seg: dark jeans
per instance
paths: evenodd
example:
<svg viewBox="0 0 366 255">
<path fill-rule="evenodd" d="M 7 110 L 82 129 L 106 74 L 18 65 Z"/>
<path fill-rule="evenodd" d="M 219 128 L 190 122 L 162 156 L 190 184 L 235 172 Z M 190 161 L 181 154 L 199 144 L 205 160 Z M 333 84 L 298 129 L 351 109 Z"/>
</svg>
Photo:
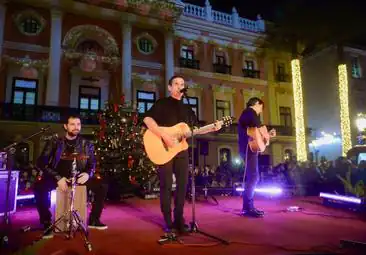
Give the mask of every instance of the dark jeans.
<svg viewBox="0 0 366 255">
<path fill-rule="evenodd" d="M 49 211 L 50 205 L 49 192 L 57 188 L 57 182 L 53 179 L 45 177 L 35 183 L 34 188 L 34 192 L 36 201 L 36 205 L 40 218 L 40 223 L 45 224 L 51 222 L 51 218 L 52 216 L 50 210 Z M 91 212 L 89 216 L 89 221 L 99 220 L 102 212 L 107 191 L 107 186 L 102 180 L 91 177 L 85 184 L 88 190 L 91 190 L 94 194 L 94 199 Z"/>
<path fill-rule="evenodd" d="M 174 205 L 175 205 L 174 212 L 174 219 L 175 223 L 179 225 L 184 224 L 183 212 L 188 180 L 188 165 L 189 161 L 187 151 L 185 151 L 180 153 L 174 158 L 169 162 L 159 167 L 160 189 L 160 200 L 161 210 L 163 214 L 165 222 L 167 227 L 172 228 L 171 208 L 171 204 L 172 184 L 173 182 L 172 175 L 174 172 L 176 179 L 176 187 Z"/>
<path fill-rule="evenodd" d="M 251 151 L 249 147 L 248 147 L 246 151 L 246 155 L 241 155 L 241 156 L 245 161 L 245 166 L 243 182 L 245 182 L 243 196 L 243 210 L 249 210 L 254 208 L 253 200 L 255 192 L 255 189 L 260 177 L 259 173 L 258 164 L 258 153 L 255 153 Z"/>
</svg>

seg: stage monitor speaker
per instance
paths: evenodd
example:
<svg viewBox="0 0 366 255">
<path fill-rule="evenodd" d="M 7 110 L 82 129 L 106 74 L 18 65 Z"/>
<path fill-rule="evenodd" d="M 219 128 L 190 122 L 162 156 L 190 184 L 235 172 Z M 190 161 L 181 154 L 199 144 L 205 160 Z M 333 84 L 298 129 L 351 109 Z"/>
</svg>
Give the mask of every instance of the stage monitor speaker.
<svg viewBox="0 0 366 255">
<path fill-rule="evenodd" d="M 9 212 L 13 214 L 16 210 L 16 198 L 18 190 L 19 171 L 12 170 L 11 175 L 10 185 L 9 194 Z M 6 193 L 7 185 L 8 171 L 0 171 L 0 216 L 2 216 L 5 214 L 6 206 Z"/>
<path fill-rule="evenodd" d="M 208 156 L 209 152 L 209 146 L 208 141 L 201 140 L 200 143 L 200 155 L 207 156 Z"/>
</svg>

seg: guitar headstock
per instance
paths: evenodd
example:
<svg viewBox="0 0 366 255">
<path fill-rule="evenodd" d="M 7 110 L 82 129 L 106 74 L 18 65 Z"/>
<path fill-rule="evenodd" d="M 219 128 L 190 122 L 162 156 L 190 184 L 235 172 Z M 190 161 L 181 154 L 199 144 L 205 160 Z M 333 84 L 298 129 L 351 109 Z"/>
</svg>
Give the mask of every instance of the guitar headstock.
<svg viewBox="0 0 366 255">
<path fill-rule="evenodd" d="M 224 118 L 223 116 L 221 120 L 222 122 L 222 126 L 226 127 L 230 126 L 233 122 L 235 118 L 231 116 L 224 116 Z"/>
</svg>

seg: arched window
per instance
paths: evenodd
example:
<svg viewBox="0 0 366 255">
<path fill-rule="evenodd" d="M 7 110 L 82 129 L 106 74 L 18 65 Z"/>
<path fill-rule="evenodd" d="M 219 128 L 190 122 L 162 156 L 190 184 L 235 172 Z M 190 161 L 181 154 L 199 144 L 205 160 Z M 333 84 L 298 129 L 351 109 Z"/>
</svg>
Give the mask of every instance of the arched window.
<svg viewBox="0 0 366 255">
<path fill-rule="evenodd" d="M 219 150 L 219 157 L 220 157 L 219 159 L 220 165 L 223 164 L 227 163 L 231 163 L 231 150 L 228 148 L 222 148 L 220 149 Z"/>
</svg>

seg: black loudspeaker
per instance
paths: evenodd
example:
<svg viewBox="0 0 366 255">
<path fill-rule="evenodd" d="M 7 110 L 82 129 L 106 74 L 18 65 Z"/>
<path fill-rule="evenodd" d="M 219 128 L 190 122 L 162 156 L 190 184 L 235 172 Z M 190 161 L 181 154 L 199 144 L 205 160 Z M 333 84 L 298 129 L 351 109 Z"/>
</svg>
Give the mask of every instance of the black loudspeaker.
<svg viewBox="0 0 366 255">
<path fill-rule="evenodd" d="M 208 156 L 209 152 L 209 146 L 208 141 L 200 141 L 200 155 L 207 156 Z"/>
<path fill-rule="evenodd" d="M 9 194 L 9 204 L 8 211 L 13 214 L 16 210 L 16 200 L 18 185 L 19 173 L 19 171 L 15 171 L 15 170 L 11 172 L 11 176 Z M 3 216 L 5 212 L 6 208 L 5 201 L 6 203 L 6 193 L 7 185 L 8 171 L 0 171 L 0 216 Z"/>
<path fill-rule="evenodd" d="M 260 166 L 270 166 L 271 164 L 270 155 L 261 155 L 260 153 L 258 160 L 259 167 Z"/>
</svg>

